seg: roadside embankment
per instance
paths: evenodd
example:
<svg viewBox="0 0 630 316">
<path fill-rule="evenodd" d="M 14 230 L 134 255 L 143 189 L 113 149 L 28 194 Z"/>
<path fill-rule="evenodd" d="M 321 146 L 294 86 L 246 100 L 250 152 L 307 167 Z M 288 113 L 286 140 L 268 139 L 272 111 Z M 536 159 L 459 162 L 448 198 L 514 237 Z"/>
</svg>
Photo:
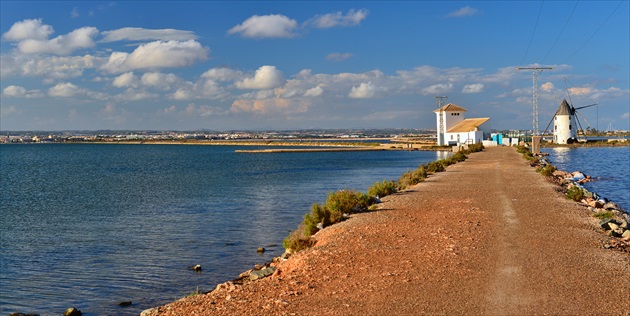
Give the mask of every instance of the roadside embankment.
<svg viewBox="0 0 630 316">
<path fill-rule="evenodd" d="M 479 315 L 483 314 L 518 315 L 565 314 L 578 315 L 630 315 L 630 289 L 627 285 L 630 275 L 630 256 L 626 253 L 602 247 L 608 240 L 587 208 L 565 198 L 555 185 L 536 172 L 513 148 L 499 147 L 470 155 L 466 161 L 448 167 L 445 172 L 437 173 L 407 190 L 383 198 L 376 211 L 351 215 L 350 219 L 323 229 L 314 235 L 317 244 L 273 265 L 273 275 L 251 282 L 226 282 L 210 293 L 192 296 L 143 312 L 148 315 L 396 315 L 441 314 Z"/>
</svg>

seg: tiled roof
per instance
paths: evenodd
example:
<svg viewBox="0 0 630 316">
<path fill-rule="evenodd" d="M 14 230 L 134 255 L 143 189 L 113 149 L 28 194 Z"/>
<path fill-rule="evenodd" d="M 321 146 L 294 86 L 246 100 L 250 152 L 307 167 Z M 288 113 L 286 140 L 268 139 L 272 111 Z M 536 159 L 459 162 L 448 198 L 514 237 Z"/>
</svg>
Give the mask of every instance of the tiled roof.
<svg viewBox="0 0 630 316">
<path fill-rule="evenodd" d="M 440 112 L 440 110 L 447 112 L 464 112 L 468 111 L 466 109 L 451 103 L 450 103 L 446 105 L 440 108 L 441 109 L 434 110 L 435 113 Z"/>
<path fill-rule="evenodd" d="M 450 133 L 468 132 L 473 131 L 478 127 L 490 119 L 491 118 L 470 118 L 462 121 L 457 124 L 448 130 L 447 132 Z"/>
</svg>

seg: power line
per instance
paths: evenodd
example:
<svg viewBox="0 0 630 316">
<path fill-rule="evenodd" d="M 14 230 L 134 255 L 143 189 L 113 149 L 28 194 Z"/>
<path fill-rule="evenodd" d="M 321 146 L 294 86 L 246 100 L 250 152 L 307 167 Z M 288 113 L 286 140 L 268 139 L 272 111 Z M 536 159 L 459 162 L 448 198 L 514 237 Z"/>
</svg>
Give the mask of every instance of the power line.
<svg viewBox="0 0 630 316">
<path fill-rule="evenodd" d="M 533 31 L 528 45 L 526 51 L 525 55 L 522 60 L 520 64 L 522 66 L 527 56 L 532 42 L 536 31 L 539 20 L 542 10 L 544 2 L 543 0 L 541 3 L 541 4 Z"/>
<path fill-rule="evenodd" d="M 541 61 L 541 63 L 543 63 L 545 59 L 546 59 L 557 43 L 564 31 L 572 17 L 579 3 L 579 1 L 580 0 L 576 1 L 575 5 L 572 10 L 570 15 L 567 19 L 562 29 L 558 35 L 558 36 L 551 47 Z"/>
<path fill-rule="evenodd" d="M 538 125 L 538 92 L 537 88 L 538 84 L 538 72 L 542 72 L 544 70 L 550 70 L 554 68 L 548 67 L 518 67 L 517 70 L 533 70 L 533 124 L 532 135 L 536 136 L 539 134 Z"/>
<path fill-rule="evenodd" d="M 606 23 L 614 14 L 624 1 L 625 0 L 620 0 L 619 3 L 609 16 L 605 19 L 602 23 L 589 38 L 585 41 L 583 45 L 578 48 L 575 52 L 566 59 L 563 63 L 565 63 L 578 53 L 581 49 L 585 47 L 588 42 L 593 38 Z"/>
</svg>

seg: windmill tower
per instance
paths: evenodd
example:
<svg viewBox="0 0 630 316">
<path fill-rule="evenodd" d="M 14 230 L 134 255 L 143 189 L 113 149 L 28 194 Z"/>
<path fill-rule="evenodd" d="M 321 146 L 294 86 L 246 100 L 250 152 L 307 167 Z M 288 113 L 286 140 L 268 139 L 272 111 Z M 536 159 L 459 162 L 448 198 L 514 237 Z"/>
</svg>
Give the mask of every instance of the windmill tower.
<svg viewBox="0 0 630 316">
<path fill-rule="evenodd" d="M 597 104 L 593 104 L 576 108 L 563 99 L 553 118 L 554 128 L 553 134 L 554 136 L 554 143 L 559 144 L 571 144 L 578 141 L 577 137 L 578 125 L 581 125 L 577 116 L 577 110 L 596 105 Z"/>
<path fill-rule="evenodd" d="M 559 144 L 569 144 L 574 142 L 577 140 L 575 128 L 576 126 L 574 111 L 564 98 L 554 116 L 554 128 L 553 133 L 554 139 L 554 143 Z"/>
</svg>

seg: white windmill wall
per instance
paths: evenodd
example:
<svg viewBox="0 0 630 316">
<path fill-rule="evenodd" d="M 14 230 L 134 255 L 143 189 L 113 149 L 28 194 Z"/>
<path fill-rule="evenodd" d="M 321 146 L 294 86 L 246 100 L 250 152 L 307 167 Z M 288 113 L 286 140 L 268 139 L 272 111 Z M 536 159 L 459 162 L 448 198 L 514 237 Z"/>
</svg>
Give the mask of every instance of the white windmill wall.
<svg viewBox="0 0 630 316">
<path fill-rule="evenodd" d="M 575 129 L 576 131 L 575 123 L 575 119 L 573 115 L 556 115 L 554 119 L 554 142 L 557 144 L 567 144 L 567 140 L 570 138 L 575 138 L 576 136 Z"/>
</svg>

